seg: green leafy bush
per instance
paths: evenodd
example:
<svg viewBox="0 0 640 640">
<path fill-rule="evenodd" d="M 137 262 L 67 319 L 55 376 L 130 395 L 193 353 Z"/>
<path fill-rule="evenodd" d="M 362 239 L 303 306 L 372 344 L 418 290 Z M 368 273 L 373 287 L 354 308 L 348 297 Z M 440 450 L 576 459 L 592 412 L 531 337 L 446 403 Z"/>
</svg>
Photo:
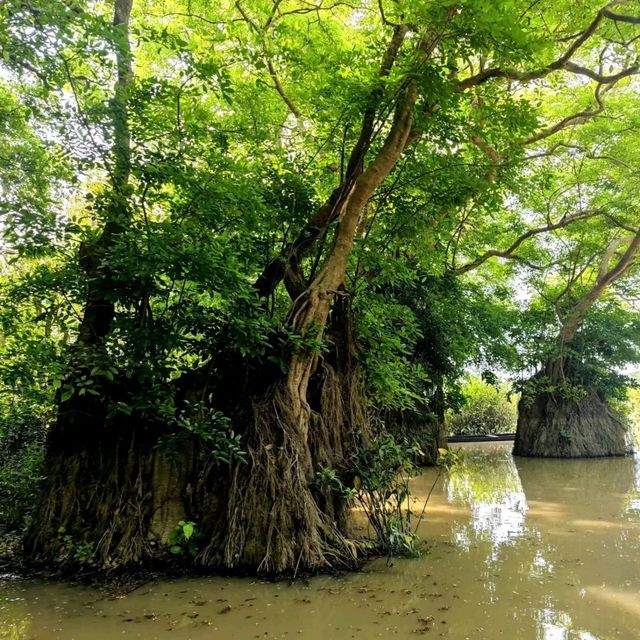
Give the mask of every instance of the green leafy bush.
<svg viewBox="0 0 640 640">
<path fill-rule="evenodd" d="M 390 434 L 386 433 L 381 435 L 368 446 L 358 447 L 353 455 L 350 482 L 344 482 L 333 469 L 324 468 L 318 473 L 317 481 L 320 486 L 339 494 L 361 507 L 376 535 L 378 550 L 388 555 L 415 556 L 418 552 L 418 539 L 411 527 L 411 518 L 409 480 L 420 472 L 414 461 L 421 454 L 416 444 L 405 439 L 397 440 Z"/>
<path fill-rule="evenodd" d="M 181 442 L 193 435 L 199 438 L 206 448 L 212 460 L 220 464 L 230 464 L 235 461 L 246 463 L 246 450 L 242 447 L 241 436 L 233 431 L 229 418 L 220 412 L 213 409 L 202 402 L 186 402 L 186 408 L 178 413 L 177 419 L 171 421 L 178 428 L 175 432 L 159 439 L 157 447 L 166 457 L 177 463 Z"/>
<path fill-rule="evenodd" d="M 633 380 L 632 384 L 626 389 L 626 399 L 623 401 L 610 401 L 611 407 L 629 426 L 631 438 L 636 450 L 640 450 L 640 376 L 636 376 Z"/>
<path fill-rule="evenodd" d="M 453 434 L 476 435 L 511 432 L 515 430 L 517 419 L 517 401 L 509 392 L 508 385 L 493 385 L 476 376 L 469 376 L 461 387 L 463 403 L 457 413 L 450 412 L 447 421 L 448 431 Z"/>
<path fill-rule="evenodd" d="M 196 556 L 199 550 L 199 545 L 202 541 L 202 534 L 197 530 L 197 526 L 195 522 L 188 520 L 181 520 L 178 523 L 169 540 L 170 545 L 169 552 L 175 555 L 184 555 L 192 557 Z"/>
<path fill-rule="evenodd" d="M 27 419 L 13 422 L 0 421 L 0 530 L 19 530 L 24 527 L 37 500 L 41 477 L 40 470 L 44 454 L 45 429 Z"/>
<path fill-rule="evenodd" d="M 40 474 L 48 425 L 52 424 L 55 414 L 55 390 L 63 377 L 64 361 L 62 354 L 68 317 L 56 297 L 57 288 L 61 281 L 55 274 L 56 262 L 37 258 L 8 273 L 0 267 L 0 530 L 19 531 L 25 526 L 38 497 Z"/>
</svg>

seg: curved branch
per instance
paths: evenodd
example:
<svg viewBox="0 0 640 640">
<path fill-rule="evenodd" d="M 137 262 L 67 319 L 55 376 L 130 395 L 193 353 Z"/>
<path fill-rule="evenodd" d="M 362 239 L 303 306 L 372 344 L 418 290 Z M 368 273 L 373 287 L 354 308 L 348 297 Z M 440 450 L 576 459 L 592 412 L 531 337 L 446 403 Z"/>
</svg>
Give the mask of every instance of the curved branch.
<svg viewBox="0 0 640 640">
<path fill-rule="evenodd" d="M 567 128 L 587 123 L 593 118 L 605 111 L 605 105 L 601 93 L 603 91 L 607 91 L 613 87 L 613 83 L 608 85 L 600 85 L 596 88 L 595 97 L 597 107 L 590 107 L 566 117 L 555 124 L 531 136 L 523 141 L 522 145 L 530 145 L 550 137 Z"/>
<path fill-rule="evenodd" d="M 632 16 L 617 14 L 613 12 L 608 9 L 602 9 L 603 16 L 614 21 L 619 22 L 623 22 L 631 24 L 640 24 L 640 17 Z"/>
<path fill-rule="evenodd" d="M 610 242 L 603 256 L 598 275 L 598 279 L 602 279 L 606 277 L 608 272 L 611 261 L 618 250 L 623 245 L 631 243 L 633 239 L 633 236 L 626 236 L 628 237 L 616 238 Z"/>
<path fill-rule="evenodd" d="M 364 159 L 372 143 L 376 116 L 384 95 L 384 80 L 389 74 L 397 58 L 408 31 L 404 24 L 395 28 L 382 58 L 379 74 L 380 82 L 372 89 L 363 115 L 358 139 L 351 151 L 344 176 L 341 183 L 318 209 L 303 227 L 295 240 L 285 247 L 281 255 L 271 260 L 254 283 L 254 287 L 260 297 L 268 297 L 288 274 L 292 273 L 297 286 L 288 287 L 293 291 L 298 289 L 300 284 L 299 263 L 308 253 L 316 241 L 339 215 L 345 199 L 351 190 L 354 182 L 361 173 Z"/>
<path fill-rule="evenodd" d="M 616 239 L 611 242 L 604 253 L 597 280 L 585 296 L 578 301 L 564 319 L 558 339 L 561 344 L 570 343 L 574 338 L 587 312 L 600 297 L 606 289 L 627 272 L 635 262 L 635 258 L 640 249 L 640 229 L 638 229 L 634 236 L 623 239 Z M 610 264 L 616 251 L 623 242 L 630 245 L 611 268 Z"/>
<path fill-rule="evenodd" d="M 292 100 L 285 91 L 281 83 L 271 60 L 267 58 L 265 58 L 266 65 L 270 76 L 274 84 L 274 87 L 285 103 L 288 108 L 298 121 L 302 116 L 300 111 Z"/>
<path fill-rule="evenodd" d="M 599 10 L 595 17 L 585 30 L 578 34 L 574 41 L 560 57 L 547 65 L 536 70 L 528 71 L 521 71 L 514 69 L 489 68 L 458 82 L 458 89 L 462 91 L 482 84 L 494 78 L 511 80 L 524 83 L 544 77 L 557 70 L 565 70 L 580 75 L 584 75 L 602 84 L 612 84 L 625 77 L 635 74 L 640 70 L 640 66 L 637 61 L 631 67 L 616 74 L 606 76 L 571 62 L 571 59 L 587 40 L 591 38 L 604 18 L 608 17 L 606 7 Z"/>
<path fill-rule="evenodd" d="M 604 75 L 571 62 L 566 62 L 562 68 L 578 75 L 583 75 L 601 84 L 613 84 L 626 77 L 637 74 L 640 70 L 640 65 L 637 60 L 632 66 L 615 74 L 609 75 Z"/>
<path fill-rule="evenodd" d="M 580 212 L 571 216 L 563 216 L 557 223 L 550 223 L 541 227 L 530 229 L 517 238 L 507 249 L 503 250 L 492 249 L 487 251 L 472 261 L 457 268 L 450 270 L 457 275 L 461 275 L 477 268 L 493 257 L 512 259 L 518 259 L 515 255 L 515 251 L 525 242 L 531 238 L 544 233 L 564 228 L 575 222 L 593 217 L 605 213 L 600 209 Z"/>
</svg>

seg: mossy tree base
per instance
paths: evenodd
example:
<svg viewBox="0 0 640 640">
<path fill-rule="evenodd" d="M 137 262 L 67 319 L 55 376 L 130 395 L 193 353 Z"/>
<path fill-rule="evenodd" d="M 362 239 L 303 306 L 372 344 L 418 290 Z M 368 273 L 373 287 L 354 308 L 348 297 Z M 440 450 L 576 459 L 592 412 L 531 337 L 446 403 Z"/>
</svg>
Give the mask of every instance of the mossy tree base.
<svg viewBox="0 0 640 640">
<path fill-rule="evenodd" d="M 631 453 L 631 449 L 627 426 L 612 411 L 607 402 L 594 392 L 590 393 L 578 400 L 564 398 L 549 392 L 542 392 L 535 396 L 522 398 L 518 407 L 518 420 L 513 453 L 520 456 L 566 458 L 621 456 Z"/>
<path fill-rule="evenodd" d="M 59 414 L 57 423 L 50 433 L 43 471 L 44 479 L 39 502 L 23 546 L 28 559 L 34 563 L 67 571 L 89 567 L 99 570 L 138 565 L 154 558 L 164 551 L 179 520 L 187 518 L 189 505 L 189 478 L 193 470 L 193 446 L 188 442 L 179 453 L 181 463 L 177 466 L 156 447 L 160 437 L 167 433 L 166 429 L 127 420 L 115 424 L 106 421 L 94 402 L 77 400 Z"/>
</svg>

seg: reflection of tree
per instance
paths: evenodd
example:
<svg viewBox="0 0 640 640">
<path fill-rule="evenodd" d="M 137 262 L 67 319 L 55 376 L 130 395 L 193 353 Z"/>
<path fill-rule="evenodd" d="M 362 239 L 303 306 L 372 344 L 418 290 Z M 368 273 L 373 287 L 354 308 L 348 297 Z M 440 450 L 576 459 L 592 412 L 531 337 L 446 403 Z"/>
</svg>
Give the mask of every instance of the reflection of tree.
<svg viewBox="0 0 640 640">
<path fill-rule="evenodd" d="M 467 524 L 460 523 L 453 529 L 457 543 L 467 548 L 478 539 L 489 541 L 492 545 L 494 555 L 500 546 L 524 534 L 527 505 L 517 471 L 508 448 L 503 445 L 494 446 L 470 450 L 461 463 L 451 470 L 446 487 L 450 502 L 460 502 L 470 506 L 472 514 L 471 522 Z"/>
<path fill-rule="evenodd" d="M 561 505 L 568 515 L 574 514 L 584 517 L 594 513 L 595 507 L 598 516 L 619 517 L 626 496 L 634 485 L 635 475 L 635 467 L 633 459 L 628 457 L 580 459 L 528 459 L 518 458 L 516 464 L 521 483 L 529 502 L 557 504 Z"/>
<path fill-rule="evenodd" d="M 487 603 L 514 597 L 514 593 L 527 594 L 521 608 L 514 612 L 514 619 L 521 618 L 525 624 L 533 617 L 538 640 L 591 640 L 611 637 L 601 633 L 598 617 L 592 617 L 577 592 L 590 587 L 599 576 L 609 576 L 619 588 L 617 576 L 633 576 L 634 559 L 640 550 L 637 528 L 640 517 L 640 459 L 620 458 L 570 460 L 538 459 L 513 459 L 508 446 L 495 445 L 469 450 L 463 462 L 450 473 L 446 486 L 449 502 L 468 505 L 471 511 L 470 521 L 458 520 L 451 525 L 454 539 L 471 557 L 479 555 L 484 567 L 480 574 Z"/>
<path fill-rule="evenodd" d="M 640 542 L 635 531 L 631 531 L 627 525 L 640 520 L 640 498 L 637 460 L 630 457 L 607 458 L 563 460 L 553 459 L 526 459 L 518 458 L 516 463 L 521 481 L 533 514 L 536 509 L 554 514 L 553 527 L 567 532 L 584 533 L 592 540 L 596 537 L 601 538 L 603 544 L 613 548 L 606 559 L 611 570 L 618 565 L 623 572 L 631 546 L 640 548 Z M 598 557 L 589 557 L 584 560 L 598 563 Z M 598 567 L 594 565 L 593 572 L 597 575 Z M 620 552 L 614 554 L 613 547 Z"/>
<path fill-rule="evenodd" d="M 571 631 L 574 627 L 572 619 L 566 612 L 557 610 L 552 607 L 547 608 L 543 608 L 538 611 L 538 621 L 540 633 L 540 640 L 564 640 L 569 639 Z M 580 640 L 586 640 L 597 639 L 588 632 L 583 631 L 580 636 Z"/>
<path fill-rule="evenodd" d="M 640 519 L 640 456 L 637 454 L 634 460 L 635 466 L 634 483 L 627 496 L 625 507 L 625 511 L 629 517 L 636 519 Z"/>
<path fill-rule="evenodd" d="M 22 640 L 33 637 L 28 634 L 30 623 L 30 617 L 28 605 L 20 592 L 19 582 L 11 580 L 4 584 L 0 583 L 0 640 Z"/>
<path fill-rule="evenodd" d="M 478 501 L 489 502 L 499 502 L 509 494 L 522 490 L 517 470 L 509 450 L 505 445 L 485 446 L 472 449 L 465 453 L 460 464 L 454 466 L 450 471 L 447 484 L 448 497 L 452 502 L 459 501 L 466 504 L 472 504 Z"/>
</svg>

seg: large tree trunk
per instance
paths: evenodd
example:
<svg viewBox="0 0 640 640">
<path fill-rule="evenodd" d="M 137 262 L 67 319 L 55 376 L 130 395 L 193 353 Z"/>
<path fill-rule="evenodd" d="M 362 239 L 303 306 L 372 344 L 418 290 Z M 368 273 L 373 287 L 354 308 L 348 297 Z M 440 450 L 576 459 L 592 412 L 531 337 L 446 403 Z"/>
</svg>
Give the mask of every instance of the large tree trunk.
<svg viewBox="0 0 640 640">
<path fill-rule="evenodd" d="M 544 390 L 531 393 L 524 392 L 518 406 L 518 420 L 513 454 L 523 456 L 571 458 L 626 455 L 631 452 L 628 429 L 622 420 L 613 413 L 606 400 L 594 391 L 584 389 L 580 397 L 570 397 L 557 391 Z M 542 378 L 559 382 L 561 377 L 566 381 L 571 379 L 570 368 L 561 362 L 552 362 L 531 380 L 531 389 L 535 390 Z"/>
<path fill-rule="evenodd" d="M 115 53 L 117 76 L 110 104 L 111 108 L 113 142 L 111 160 L 108 166 L 111 188 L 105 195 L 104 209 L 107 218 L 100 236 L 94 241 L 81 244 L 78 260 L 86 275 L 87 293 L 77 341 L 70 354 L 69 373 L 64 385 L 74 391 L 68 399 L 60 398 L 56 421 L 49 434 L 44 470 L 45 479 L 41 498 L 25 544 L 26 551 L 35 560 L 52 563 L 75 564 L 83 561 L 99 566 L 109 566 L 142 561 L 153 552 L 153 542 L 166 542 L 170 531 L 185 514 L 184 502 L 187 478 L 191 469 L 190 450 L 183 453 L 180 468 L 171 465 L 156 447 L 159 437 L 166 434 L 166 428 L 146 419 L 107 417 L 108 409 L 118 399 L 127 400 L 131 395 L 123 392 L 133 381 L 121 381 L 117 384 L 103 384 L 90 373 L 96 362 L 109 361 L 106 344 L 115 316 L 116 287 L 110 273 L 110 254 L 127 228 L 131 215 L 130 202 L 131 144 L 128 117 L 129 96 L 133 75 L 129 28 L 133 0 L 114 0 L 112 43 Z M 85 395 L 83 383 L 91 380 L 94 384 Z"/>
<path fill-rule="evenodd" d="M 356 357 L 350 296 L 344 291 L 335 300 L 327 325 L 327 333 L 331 348 L 321 356 L 310 356 L 313 372 L 308 382 L 304 404 L 292 402 L 287 379 L 269 372 L 272 383 L 265 391 L 258 391 L 266 372 L 260 368 L 250 375 L 255 379 L 242 389 L 249 397 L 250 411 L 234 412 L 235 427 L 244 433 L 249 456 L 248 464 L 237 463 L 229 475 L 221 475 L 219 469 L 205 469 L 201 477 L 197 493 L 202 519 L 202 529 L 209 541 L 197 560 L 205 566 L 275 575 L 332 568 L 355 567 L 357 560 L 357 548 L 347 537 L 347 504 L 344 497 L 318 485 L 317 472 L 323 468 L 335 469 L 341 476 L 347 472 L 354 445 L 368 442 L 369 422 L 361 373 Z"/>
</svg>

